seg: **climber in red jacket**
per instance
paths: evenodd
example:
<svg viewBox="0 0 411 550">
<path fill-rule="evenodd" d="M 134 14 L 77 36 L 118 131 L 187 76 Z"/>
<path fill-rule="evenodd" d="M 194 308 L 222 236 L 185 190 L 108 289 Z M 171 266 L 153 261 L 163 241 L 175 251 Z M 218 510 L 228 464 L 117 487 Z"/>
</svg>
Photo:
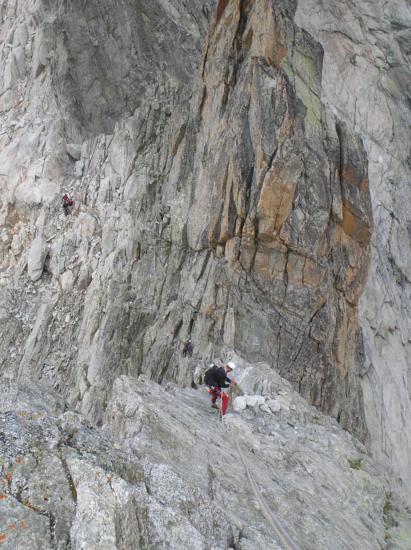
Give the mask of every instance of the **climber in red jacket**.
<svg viewBox="0 0 411 550">
<path fill-rule="evenodd" d="M 62 199 L 63 203 L 63 209 L 66 216 L 70 214 L 71 210 L 74 206 L 74 200 L 73 200 L 66 194 L 65 194 Z"/>
</svg>

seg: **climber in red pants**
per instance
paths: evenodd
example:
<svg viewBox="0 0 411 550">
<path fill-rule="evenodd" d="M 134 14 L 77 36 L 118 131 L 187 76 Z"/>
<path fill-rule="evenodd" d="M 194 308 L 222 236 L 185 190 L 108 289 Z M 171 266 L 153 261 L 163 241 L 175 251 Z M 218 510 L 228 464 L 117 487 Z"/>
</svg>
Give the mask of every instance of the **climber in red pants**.
<svg viewBox="0 0 411 550">
<path fill-rule="evenodd" d="M 212 407 L 218 409 L 216 402 L 218 398 L 221 398 L 221 412 L 223 416 L 226 413 L 229 402 L 229 397 L 223 390 L 231 385 L 234 386 L 237 384 L 235 380 L 232 380 L 226 375 L 234 370 L 236 366 L 233 362 L 229 362 L 225 367 L 218 367 L 214 364 L 211 364 L 209 369 L 206 371 L 204 381 L 209 388 L 209 392 L 211 396 L 211 401 Z"/>
</svg>

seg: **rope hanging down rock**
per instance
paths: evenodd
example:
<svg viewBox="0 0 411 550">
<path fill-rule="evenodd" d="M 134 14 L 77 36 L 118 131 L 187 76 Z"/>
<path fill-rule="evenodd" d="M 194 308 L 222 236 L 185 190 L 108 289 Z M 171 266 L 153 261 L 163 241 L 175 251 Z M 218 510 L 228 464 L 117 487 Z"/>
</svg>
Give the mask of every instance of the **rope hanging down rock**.
<svg viewBox="0 0 411 550">
<path fill-rule="evenodd" d="M 228 427 L 225 423 L 220 410 L 217 422 L 223 426 L 226 430 L 226 433 L 230 433 L 234 439 L 237 450 L 246 472 L 246 474 L 252 490 L 255 496 L 266 519 L 275 533 L 281 545 L 287 550 L 300 550 L 300 547 L 291 538 L 282 524 L 280 520 L 270 508 L 261 493 L 251 473 L 244 456 L 239 442 L 235 434 L 232 430 L 228 430 Z M 232 392 L 231 398 L 235 397 Z"/>
</svg>

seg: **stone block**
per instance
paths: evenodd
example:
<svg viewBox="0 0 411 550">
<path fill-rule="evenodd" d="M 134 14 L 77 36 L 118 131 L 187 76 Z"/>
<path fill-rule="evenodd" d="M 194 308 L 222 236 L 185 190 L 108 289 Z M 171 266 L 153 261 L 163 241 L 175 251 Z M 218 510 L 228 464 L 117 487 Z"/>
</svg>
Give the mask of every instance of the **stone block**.
<svg viewBox="0 0 411 550">
<path fill-rule="evenodd" d="M 33 241 L 30 248 L 28 255 L 27 265 L 28 269 L 28 274 L 30 278 L 33 282 L 39 280 L 43 272 L 45 260 L 47 253 L 46 245 L 44 237 L 39 235 Z"/>
</svg>

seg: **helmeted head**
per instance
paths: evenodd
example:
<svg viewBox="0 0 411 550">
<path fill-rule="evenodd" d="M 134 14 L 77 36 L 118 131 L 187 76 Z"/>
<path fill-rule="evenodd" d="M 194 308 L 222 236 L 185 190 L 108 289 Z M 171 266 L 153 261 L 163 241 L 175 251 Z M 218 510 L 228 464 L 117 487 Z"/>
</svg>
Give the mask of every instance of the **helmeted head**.
<svg viewBox="0 0 411 550">
<path fill-rule="evenodd" d="M 236 367 L 235 363 L 230 361 L 230 362 L 227 363 L 225 367 L 226 372 L 232 372 Z"/>
</svg>

